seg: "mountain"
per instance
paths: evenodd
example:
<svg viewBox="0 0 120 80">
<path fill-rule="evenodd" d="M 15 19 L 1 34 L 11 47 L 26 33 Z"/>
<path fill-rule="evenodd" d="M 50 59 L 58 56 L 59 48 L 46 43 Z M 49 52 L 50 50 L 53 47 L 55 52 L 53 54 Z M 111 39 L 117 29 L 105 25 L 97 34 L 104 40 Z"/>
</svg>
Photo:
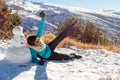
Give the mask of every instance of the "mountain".
<svg viewBox="0 0 120 80">
<path fill-rule="evenodd" d="M 46 3 L 30 2 L 26 1 L 28 0 L 24 0 L 22 1 L 20 0 L 13 3 L 12 1 L 7 4 L 13 9 L 13 13 L 17 11 L 21 16 L 23 19 L 22 23 L 21 24 L 25 29 L 31 32 L 32 31 L 36 30 L 40 19 L 39 15 L 38 17 L 40 11 L 43 10 L 44 10 L 47 15 L 45 27 L 45 31 L 49 32 L 56 33 L 59 23 L 61 23 L 65 21 L 68 18 L 72 16 L 77 16 L 81 18 L 82 18 L 83 23 L 87 23 L 89 21 L 95 24 L 94 25 L 94 26 L 100 28 L 103 33 L 107 36 L 109 40 L 113 42 L 118 43 L 120 44 L 120 11 L 108 10 L 96 10 L 81 8 L 66 6 L 57 5 L 53 4 Z"/>
<path fill-rule="evenodd" d="M 18 26 L 13 29 L 14 36 L 11 40 L 3 41 L 5 42 L 0 41 L 0 80 L 119 80 L 120 78 L 120 57 L 119 53 L 116 53 L 110 52 L 104 49 L 99 49 L 95 50 L 91 49 L 87 50 L 83 49 L 79 49 L 73 46 L 72 46 L 69 48 L 56 48 L 55 51 L 59 53 L 67 54 L 74 53 L 78 55 L 80 55 L 84 58 L 79 59 L 65 60 L 60 61 L 54 60 L 47 60 L 44 65 L 42 65 L 36 64 L 31 62 L 31 55 L 28 47 L 26 47 L 26 41 L 23 35 L 23 27 L 27 30 L 28 28 L 28 31 L 33 31 L 37 29 L 37 26 L 40 18 L 37 16 L 39 13 L 38 9 L 40 8 L 39 6 L 29 2 L 25 3 L 23 2 L 22 4 L 20 1 L 19 6 L 15 5 L 8 5 L 15 8 L 16 10 L 13 10 L 13 13 L 17 11 L 18 10 L 19 13 L 22 16 L 23 20 L 22 24 L 20 24 L 24 27 Z M 57 25 L 60 23 L 55 23 L 49 22 L 49 18 L 47 17 L 48 18 L 46 22 L 46 31 L 51 29 L 51 33 L 53 28 L 54 32 L 57 28 Z M 46 9 L 45 11 L 49 17 L 50 14 L 53 14 L 49 11 L 49 13 Z M 61 23 L 65 16 L 61 17 L 61 21 L 60 19 Z M 46 4 L 40 3 L 38 3 L 44 6 Z M 72 12 L 68 11 L 70 13 L 74 15 Z M 27 6 L 26 7 L 22 5 L 24 4 Z M 68 14 L 65 14 L 65 11 L 64 14 L 65 15 L 68 16 Z M 47 26 L 51 27 L 52 28 L 47 28 Z M 56 17 L 52 17 L 50 20 L 52 19 Z M 66 11 L 68 9 L 64 10 Z M 56 18 L 59 16 L 55 15 L 57 16 Z"/>
</svg>

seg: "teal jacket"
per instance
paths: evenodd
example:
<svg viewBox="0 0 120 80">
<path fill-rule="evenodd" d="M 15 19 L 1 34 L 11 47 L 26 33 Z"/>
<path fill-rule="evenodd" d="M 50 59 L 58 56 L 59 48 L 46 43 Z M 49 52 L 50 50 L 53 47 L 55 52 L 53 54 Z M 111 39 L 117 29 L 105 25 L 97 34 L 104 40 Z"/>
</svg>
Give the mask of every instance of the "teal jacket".
<svg viewBox="0 0 120 80">
<path fill-rule="evenodd" d="M 35 50 L 36 49 L 30 48 L 30 49 L 32 60 L 33 63 L 39 63 L 40 59 L 37 59 L 37 54 L 41 57 L 47 59 L 50 57 L 51 53 L 51 51 L 48 45 L 46 43 L 45 46 L 43 50 L 39 51 Z M 43 32 L 45 20 L 46 19 L 42 18 L 38 27 L 37 35 L 36 33 L 37 38 L 41 38 Z"/>
</svg>

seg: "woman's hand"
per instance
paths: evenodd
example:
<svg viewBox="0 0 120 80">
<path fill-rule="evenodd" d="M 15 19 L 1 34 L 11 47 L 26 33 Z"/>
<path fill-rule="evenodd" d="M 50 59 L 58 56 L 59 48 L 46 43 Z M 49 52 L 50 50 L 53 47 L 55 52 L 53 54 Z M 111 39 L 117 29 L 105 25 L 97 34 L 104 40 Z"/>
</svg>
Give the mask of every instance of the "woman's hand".
<svg viewBox="0 0 120 80">
<path fill-rule="evenodd" d="M 47 61 L 44 59 L 40 60 L 39 63 L 41 65 L 45 65 L 43 64 Z"/>
<path fill-rule="evenodd" d="M 46 16 L 44 12 L 45 11 L 41 11 L 40 13 L 40 17 L 43 18 L 47 17 Z"/>
</svg>

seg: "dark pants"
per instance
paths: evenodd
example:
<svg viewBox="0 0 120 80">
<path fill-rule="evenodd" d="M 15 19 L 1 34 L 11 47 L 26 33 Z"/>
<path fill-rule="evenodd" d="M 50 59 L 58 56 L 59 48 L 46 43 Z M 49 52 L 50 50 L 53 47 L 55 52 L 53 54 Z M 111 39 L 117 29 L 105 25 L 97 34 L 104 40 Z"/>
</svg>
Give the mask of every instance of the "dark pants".
<svg viewBox="0 0 120 80">
<path fill-rule="evenodd" d="M 75 56 L 64 54 L 54 52 L 54 50 L 57 46 L 64 38 L 68 36 L 69 33 L 70 35 L 70 31 L 72 35 L 72 32 L 71 32 L 73 28 L 76 23 L 75 22 L 72 24 L 66 28 L 64 28 L 66 29 L 62 31 L 56 38 L 56 40 L 55 38 L 52 42 L 48 43 L 48 45 L 50 48 L 52 52 L 51 51 L 51 55 L 49 59 L 50 60 L 66 60 L 71 59 L 76 57 L 78 56 L 73 55 Z M 81 56 L 80 55 L 80 57 L 81 57 Z"/>
</svg>

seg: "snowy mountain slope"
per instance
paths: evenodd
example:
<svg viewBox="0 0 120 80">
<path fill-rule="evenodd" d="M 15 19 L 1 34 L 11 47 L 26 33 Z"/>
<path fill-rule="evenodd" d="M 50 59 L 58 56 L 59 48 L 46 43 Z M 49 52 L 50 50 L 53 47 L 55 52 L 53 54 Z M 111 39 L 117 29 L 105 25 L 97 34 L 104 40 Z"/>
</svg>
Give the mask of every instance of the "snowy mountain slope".
<svg viewBox="0 0 120 80">
<path fill-rule="evenodd" d="M 56 51 L 57 52 L 68 54 L 71 53 L 75 53 L 83 56 L 83 58 L 78 60 L 77 59 L 62 61 L 48 61 L 42 66 L 30 62 L 19 64 L 18 62 L 17 64 L 9 62 L 10 61 L 5 58 L 10 56 L 12 61 L 12 58 L 16 58 L 11 54 L 11 56 L 6 55 L 6 50 L 9 48 L 8 44 L 2 42 L 1 44 L 0 42 L 0 80 L 104 80 L 104 79 L 106 80 L 110 78 L 110 80 L 120 80 L 120 55 L 115 53 L 110 52 L 103 49 L 95 50 L 90 50 L 78 49 L 75 47 L 71 47 L 70 49 L 64 48 L 57 48 Z M 17 63 L 17 59 L 21 59 L 21 61 L 26 57 L 20 57 L 21 55 L 17 55 L 19 56 L 16 60 Z M 18 53 L 13 53 L 18 51 L 16 50 L 18 49 L 14 49 L 11 53 L 16 54 Z M 23 55 L 26 54 L 26 51 L 23 50 L 24 54 Z M 9 53 L 9 52 L 7 53 L 8 55 Z"/>
<path fill-rule="evenodd" d="M 31 63 L 30 53 L 28 48 L 24 45 L 26 41 L 25 40 L 22 32 L 23 32 L 22 28 L 20 26 L 16 27 L 15 27 L 13 31 L 14 33 L 12 40 L 4 42 L 1 42 L 0 40 L 0 80 L 105 80 L 120 80 L 120 56 L 118 53 L 114 53 L 104 50 L 105 49 L 91 50 L 77 49 L 76 47 L 72 47 L 68 49 L 66 48 L 58 48 L 54 51 L 61 53 L 68 54 L 73 53 L 84 56 L 82 57 L 84 58 L 77 60 L 77 59 L 62 61 L 46 61 L 44 65 L 42 66 L 37 64 Z M 26 22 L 22 22 L 24 23 L 23 27 L 29 29 L 30 32 L 31 28 L 27 26 L 27 25 L 31 26 L 31 25 L 35 27 L 31 29 L 34 30 L 36 30 L 38 23 L 37 23 L 40 18 L 36 15 L 38 15 L 38 11 L 32 11 L 32 12 L 28 10 L 29 11 L 19 11 L 19 12 L 24 19 L 24 21 L 28 21 Z M 52 25 L 53 29 L 55 27 L 57 27 L 48 20 L 46 21 L 46 25 Z M 28 3 L 26 4 L 31 4 L 32 3 Z M 26 9 L 30 9 L 28 8 L 26 7 Z M 28 5 L 29 8 L 30 5 Z M 52 13 L 50 14 L 55 14 L 53 13 Z M 26 25 L 26 27 L 25 27 L 24 25 Z"/>
<path fill-rule="evenodd" d="M 103 10 L 109 12 L 119 15 L 120 15 L 120 11 L 112 10 Z"/>
<path fill-rule="evenodd" d="M 90 9 L 78 8 L 73 7 L 65 6 L 58 5 L 45 3 L 29 2 L 21 2 L 17 1 L 19 2 L 13 3 L 15 4 L 9 3 L 9 5 L 13 5 L 13 6 L 15 5 L 20 8 L 17 8 L 17 12 L 23 17 L 23 21 L 21 25 L 27 30 L 30 31 L 30 29 L 38 26 L 39 20 L 40 19 L 38 15 L 39 13 L 39 11 L 44 10 L 47 15 L 45 29 L 47 31 L 52 31 L 50 32 L 55 33 L 58 25 L 59 25 L 59 23 L 63 22 L 68 18 L 72 16 L 77 16 L 82 18 L 84 23 L 87 23 L 87 21 L 93 22 L 96 27 L 101 28 L 102 32 L 104 32 L 108 38 L 112 41 L 119 41 L 120 37 L 120 18 L 119 11 L 101 10 L 94 10 Z M 14 8 L 15 10 L 15 7 Z"/>
</svg>

